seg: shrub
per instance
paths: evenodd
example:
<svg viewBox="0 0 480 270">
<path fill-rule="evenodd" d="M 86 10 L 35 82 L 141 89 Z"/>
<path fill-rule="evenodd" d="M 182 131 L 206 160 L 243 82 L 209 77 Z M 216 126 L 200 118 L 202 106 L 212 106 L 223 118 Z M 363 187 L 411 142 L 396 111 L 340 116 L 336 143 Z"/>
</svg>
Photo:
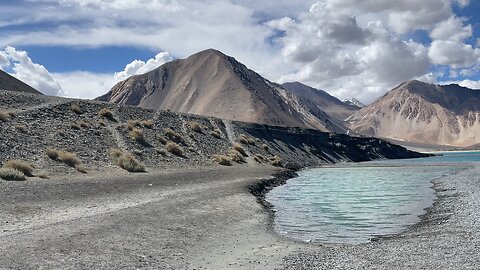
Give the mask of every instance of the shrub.
<svg viewBox="0 0 480 270">
<path fill-rule="evenodd" d="M 50 147 L 46 149 L 46 153 L 48 157 L 49 157 L 53 160 L 58 160 L 59 156 L 59 153 L 60 151 L 56 149 L 52 148 L 50 148 Z"/>
<path fill-rule="evenodd" d="M 100 120 L 99 123 L 100 126 L 105 127 L 107 126 L 105 122 L 106 121 Z"/>
<path fill-rule="evenodd" d="M 245 161 L 244 156 L 239 152 L 237 150 L 231 149 L 230 151 L 229 149 L 228 155 L 231 159 L 233 161 L 239 163 L 244 163 Z"/>
<path fill-rule="evenodd" d="M 189 123 L 190 128 L 194 131 L 199 133 L 203 133 L 201 126 L 196 122 L 193 121 Z"/>
<path fill-rule="evenodd" d="M 175 155 L 182 157 L 184 156 L 184 152 L 183 148 L 176 143 L 171 141 L 168 141 L 165 146 L 166 150 L 170 152 Z"/>
<path fill-rule="evenodd" d="M 126 125 L 128 130 L 132 131 L 133 129 L 137 127 L 141 127 L 141 124 L 139 120 L 128 120 Z"/>
<path fill-rule="evenodd" d="M 223 155 L 213 155 L 213 160 L 217 163 L 224 166 L 230 166 L 232 165 L 230 157 Z"/>
<path fill-rule="evenodd" d="M 248 142 L 249 144 L 248 139 L 245 134 L 241 134 L 238 139 L 239 142 L 243 144 L 248 144 Z"/>
<path fill-rule="evenodd" d="M 42 179 L 49 179 L 49 175 L 48 177 L 47 173 L 43 172 L 39 174 L 36 176 Z"/>
<path fill-rule="evenodd" d="M 164 145 L 169 141 L 165 138 L 166 137 L 161 136 L 157 136 L 157 140 Z"/>
<path fill-rule="evenodd" d="M 4 121 L 5 122 L 9 120 L 10 120 L 11 116 L 11 113 L 3 111 L 0 111 L 0 121 Z"/>
<path fill-rule="evenodd" d="M 280 156 L 276 155 L 274 156 L 269 158 L 271 166 L 272 165 L 278 167 L 282 167 L 283 165 L 282 158 L 281 160 Z"/>
<path fill-rule="evenodd" d="M 72 124 L 71 125 L 70 127 L 72 128 L 70 129 L 79 130 L 81 129 L 80 125 L 79 125 L 76 123 Z"/>
<path fill-rule="evenodd" d="M 26 176 L 30 176 L 29 177 L 33 176 L 33 173 L 34 167 L 30 164 L 23 161 L 17 160 L 7 160 L 3 166 L 5 168 L 7 168 L 14 169 L 21 172 Z"/>
<path fill-rule="evenodd" d="M 4 168 L 0 168 L 0 178 L 4 180 L 11 181 L 21 181 L 25 180 L 25 175 L 20 171 L 12 168 L 8 168 L 2 167 Z"/>
<path fill-rule="evenodd" d="M 91 125 L 89 123 L 83 120 L 82 120 L 78 122 L 78 125 L 83 128 L 87 128 Z"/>
<path fill-rule="evenodd" d="M 267 144 L 263 144 L 262 147 L 265 151 L 269 151 L 269 146 Z"/>
<path fill-rule="evenodd" d="M 73 112 L 79 115 L 83 114 L 83 112 L 80 107 L 79 104 L 72 104 L 71 108 Z"/>
<path fill-rule="evenodd" d="M 142 124 L 145 128 L 152 129 L 154 125 L 154 121 L 150 119 L 151 120 L 145 120 L 141 121 L 141 126 Z"/>
<path fill-rule="evenodd" d="M 219 139 L 223 138 L 221 136 L 221 131 L 218 129 L 216 129 L 210 132 L 210 134 L 214 137 Z"/>
<path fill-rule="evenodd" d="M 81 165 L 76 165 L 75 168 L 78 172 L 86 174 L 87 172 L 86 168 L 82 165 L 84 164 L 79 164 Z"/>
<path fill-rule="evenodd" d="M 265 159 L 262 155 L 258 155 L 258 154 L 254 156 L 254 160 L 259 163 L 263 163 Z"/>
<path fill-rule="evenodd" d="M 130 133 L 131 138 L 139 142 L 145 142 L 145 139 L 144 134 L 142 130 L 137 128 L 134 128 Z"/>
<path fill-rule="evenodd" d="M 17 124 L 16 126 L 15 124 L 15 128 L 19 131 L 23 133 L 26 133 L 27 132 L 27 128 L 26 126 L 21 124 Z"/>
<path fill-rule="evenodd" d="M 114 120 L 114 115 L 112 111 L 110 109 L 106 108 L 103 108 L 97 113 L 101 116 L 111 120 Z"/>
<path fill-rule="evenodd" d="M 245 151 L 241 145 L 237 143 L 235 143 L 232 147 L 233 149 L 237 151 L 245 157 L 248 157 L 247 153 Z"/>
<path fill-rule="evenodd" d="M 163 156 L 167 156 L 168 155 L 168 151 L 164 149 L 157 149 L 156 152 L 161 155 Z"/>
<path fill-rule="evenodd" d="M 165 136 L 166 136 L 172 141 L 178 143 L 182 143 L 183 141 L 183 137 L 176 133 L 176 132 L 169 128 L 164 128 Z"/>
<path fill-rule="evenodd" d="M 139 161 L 132 155 L 128 153 L 126 153 L 118 149 L 111 149 L 109 153 L 112 159 L 115 163 L 116 164 L 122 168 L 130 172 L 145 172 L 145 168 L 144 164 Z"/>
<path fill-rule="evenodd" d="M 75 153 L 70 152 L 66 151 L 60 151 L 58 155 L 58 160 L 62 161 L 65 164 L 71 167 L 75 167 L 80 165 L 82 164 L 81 160 L 77 157 Z"/>
</svg>

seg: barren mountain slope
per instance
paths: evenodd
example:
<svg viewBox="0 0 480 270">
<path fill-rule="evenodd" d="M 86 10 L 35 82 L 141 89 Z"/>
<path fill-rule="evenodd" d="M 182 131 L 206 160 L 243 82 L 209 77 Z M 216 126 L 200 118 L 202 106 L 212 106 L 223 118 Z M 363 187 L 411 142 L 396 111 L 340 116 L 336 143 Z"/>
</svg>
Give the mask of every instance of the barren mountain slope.
<svg viewBox="0 0 480 270">
<path fill-rule="evenodd" d="M 41 94 L 41 93 L 30 86 L 1 70 L 0 71 L 0 90 L 4 90 L 17 91 L 30 93 Z"/>
<path fill-rule="evenodd" d="M 305 104 L 300 99 L 284 94 L 282 88 L 270 82 L 234 59 L 218 51 L 211 49 L 192 55 L 186 59 L 176 60 L 166 64 L 146 74 L 134 76 L 117 84 L 105 95 L 97 99 L 125 105 L 133 105 L 145 108 L 168 110 L 179 112 L 218 117 L 225 119 L 284 126 L 294 126 L 316 128 L 323 131 L 342 131 L 330 122 L 327 115 L 310 104 Z"/>
<path fill-rule="evenodd" d="M 464 146 L 480 143 L 480 92 L 455 85 L 438 86 L 417 81 L 410 81 L 400 85 L 347 119 L 348 127 L 361 134 L 390 138 L 400 140 L 441 145 Z"/>
<path fill-rule="evenodd" d="M 303 98 L 309 100 L 328 115 L 333 118 L 341 122 L 354 113 L 359 110 L 359 107 L 347 104 L 332 96 L 326 92 L 322 90 L 316 89 L 298 82 L 290 82 L 282 84 L 283 88 L 284 88 L 298 96 Z"/>
</svg>

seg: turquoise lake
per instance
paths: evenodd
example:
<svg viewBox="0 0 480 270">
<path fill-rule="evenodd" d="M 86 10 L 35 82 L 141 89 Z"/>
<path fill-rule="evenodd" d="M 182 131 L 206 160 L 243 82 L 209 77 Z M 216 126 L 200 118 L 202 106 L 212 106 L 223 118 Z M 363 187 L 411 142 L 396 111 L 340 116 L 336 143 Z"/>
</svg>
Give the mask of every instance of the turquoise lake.
<svg viewBox="0 0 480 270">
<path fill-rule="evenodd" d="M 299 177 L 288 181 L 286 185 L 275 188 L 267 195 L 266 200 L 274 206 L 275 215 L 274 224 L 275 230 L 282 235 L 303 241 L 322 243 L 357 244 L 369 242 L 372 238 L 397 234 L 403 231 L 420 220 L 419 216 L 425 213 L 425 209 L 432 205 L 435 198 L 432 180 L 448 175 L 456 173 L 480 161 L 480 152 L 449 152 L 442 156 L 418 159 L 377 161 L 312 169 L 299 172 Z"/>
</svg>

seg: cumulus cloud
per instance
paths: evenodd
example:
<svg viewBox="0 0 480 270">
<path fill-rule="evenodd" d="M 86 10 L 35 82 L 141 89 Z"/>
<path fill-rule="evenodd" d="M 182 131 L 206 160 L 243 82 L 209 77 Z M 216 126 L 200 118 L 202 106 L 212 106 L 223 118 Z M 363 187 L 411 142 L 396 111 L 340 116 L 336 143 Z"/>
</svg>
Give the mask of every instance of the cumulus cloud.
<svg viewBox="0 0 480 270">
<path fill-rule="evenodd" d="M 42 65 L 33 62 L 25 51 L 19 50 L 8 45 L 0 54 L 4 60 L 2 67 L 9 66 L 13 71 L 12 75 L 18 79 L 47 95 L 64 95 L 63 90 L 59 83 L 55 80 L 46 68 Z"/>
<path fill-rule="evenodd" d="M 160 66 L 165 63 L 173 60 L 172 56 L 167 52 L 159 52 L 155 57 L 150 59 L 145 62 L 141 60 L 135 60 L 125 66 L 125 68 L 122 72 L 115 73 L 114 78 L 115 82 L 119 82 L 128 78 L 133 75 L 137 75 L 146 73 Z"/>
<path fill-rule="evenodd" d="M 106 93 L 107 93 L 114 84 L 114 79 L 113 74 L 108 73 L 104 74 L 93 73 L 84 71 L 74 71 L 76 72 L 53 73 L 52 75 L 60 84 L 64 90 L 64 96 L 75 98 L 88 99 L 93 99 Z"/>
</svg>

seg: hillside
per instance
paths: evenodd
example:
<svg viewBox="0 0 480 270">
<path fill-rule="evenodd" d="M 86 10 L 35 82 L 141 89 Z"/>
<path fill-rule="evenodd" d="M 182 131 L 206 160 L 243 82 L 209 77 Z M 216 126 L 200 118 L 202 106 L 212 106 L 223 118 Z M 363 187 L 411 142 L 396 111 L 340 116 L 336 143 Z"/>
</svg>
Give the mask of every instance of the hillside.
<svg viewBox="0 0 480 270">
<path fill-rule="evenodd" d="M 335 120 L 337 124 L 343 126 L 343 121 L 361 108 L 345 103 L 333 96 L 322 90 L 313 88 L 299 82 L 289 82 L 282 84 L 282 87 L 305 100 L 309 100 L 310 101 L 327 114 L 330 118 Z"/>
<path fill-rule="evenodd" d="M 229 120 L 233 120 L 281 126 L 304 127 L 314 128 L 324 131 L 344 132 L 344 128 L 339 128 L 326 113 L 313 104 L 288 92 L 280 86 L 265 79 L 233 58 L 213 49 L 209 49 L 193 55 L 185 59 L 180 59 L 167 63 L 152 71 L 142 75 L 133 76 L 117 84 L 106 94 L 97 99 L 124 105 L 132 105 L 155 110 L 171 110 L 169 111 L 216 117 Z"/>
<path fill-rule="evenodd" d="M 400 85 L 356 113 L 347 120 L 348 127 L 358 133 L 370 136 L 389 138 L 404 141 L 442 145 L 465 147 L 480 143 L 480 92 L 455 85 L 447 85 L 443 86 L 430 84 L 417 81 L 409 81 Z"/>
<path fill-rule="evenodd" d="M 375 138 L 353 138 L 345 135 L 326 133 L 310 129 L 277 127 L 241 122 L 223 120 L 215 118 L 118 105 L 102 102 L 49 97 L 16 92 L 0 91 L 0 112 L 8 112 L 12 115 L 10 119 L 0 120 L 0 164 L 4 164 L 8 159 L 17 159 L 29 162 L 35 166 L 35 174 L 44 172 L 49 175 L 80 174 L 73 168 L 46 155 L 48 147 L 77 154 L 88 173 L 122 171 L 112 160 L 108 153 L 112 147 L 133 155 L 137 159 L 145 164 L 147 171 L 186 167 L 213 166 L 217 163 L 211 160 L 215 154 L 225 155 L 230 152 L 234 144 L 239 143 L 246 153 L 245 163 L 231 162 L 236 166 L 254 165 L 269 166 L 270 159 L 278 161 L 276 165 L 302 167 L 345 161 L 363 161 L 381 158 L 399 158 L 418 157 L 422 155 Z M 111 117 L 102 116 L 98 113 L 105 108 L 113 112 Z M 168 141 L 176 141 L 181 151 L 168 147 Z M 132 132 L 136 128 L 144 136 L 140 137 Z M 30 103 L 15 103 L 16 100 L 30 100 Z"/>
<path fill-rule="evenodd" d="M 25 83 L 17 79 L 5 72 L 1 70 L 0 71 L 0 90 L 6 90 L 13 91 L 30 93 L 37 94 L 41 94 L 41 93 Z"/>
</svg>

